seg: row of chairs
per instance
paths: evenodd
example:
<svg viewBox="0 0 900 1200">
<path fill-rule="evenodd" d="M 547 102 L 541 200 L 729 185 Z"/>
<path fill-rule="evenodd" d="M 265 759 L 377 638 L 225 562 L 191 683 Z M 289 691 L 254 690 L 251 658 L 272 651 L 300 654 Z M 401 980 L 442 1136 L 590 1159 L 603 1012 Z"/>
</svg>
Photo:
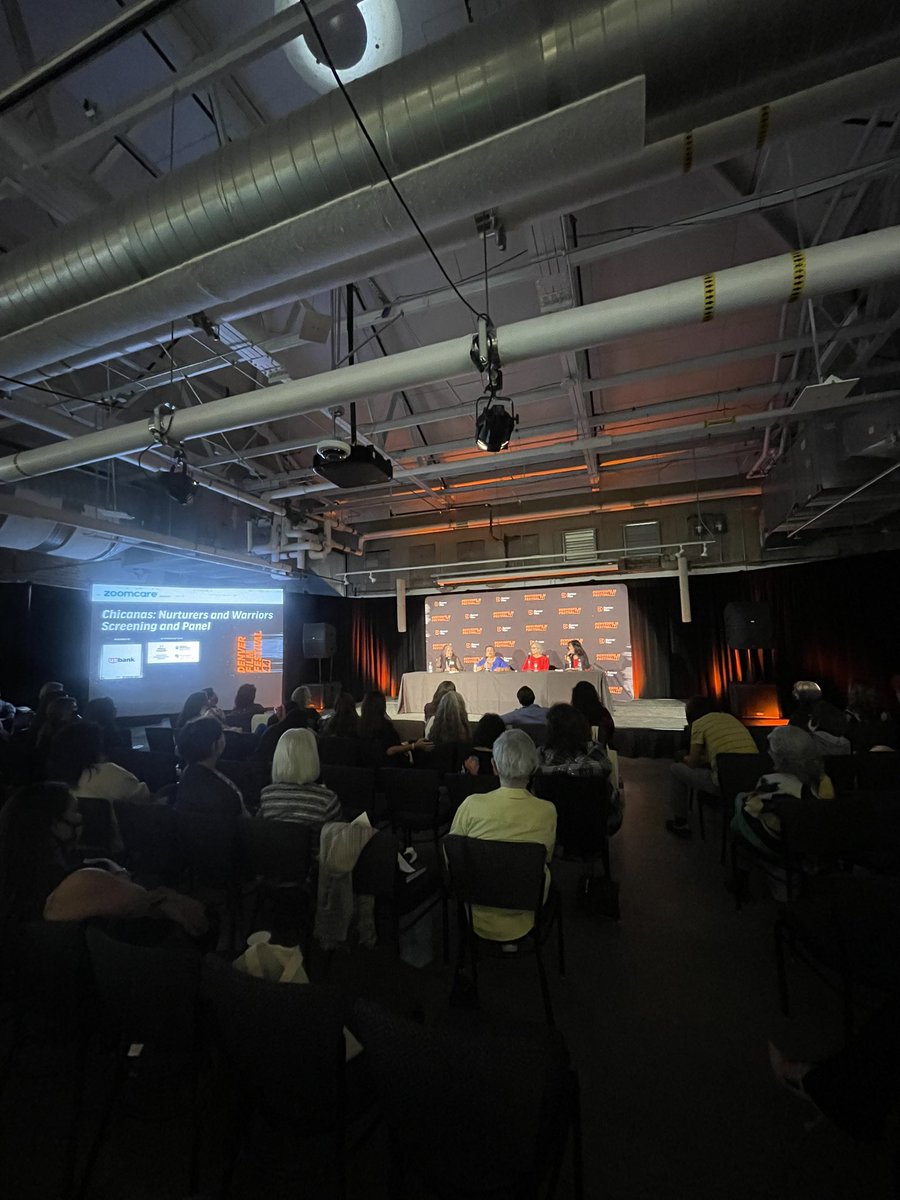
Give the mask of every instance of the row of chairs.
<svg viewBox="0 0 900 1200">
<path fill-rule="evenodd" d="M 698 822 L 701 838 L 705 838 L 704 803 L 720 808 L 721 824 L 721 862 L 725 864 L 729 828 L 735 809 L 736 798 L 740 793 L 752 791 L 761 776 L 773 770 L 772 760 L 767 753 L 753 754 L 719 754 L 716 763 L 721 797 L 696 792 Z M 837 797 L 849 796 L 859 792 L 900 793 L 900 754 L 888 753 L 869 753 L 864 755 L 830 755 L 824 757 L 825 771 L 832 783 Z"/>
<path fill-rule="evenodd" d="M 75 923 L 39 923 L 12 930 L 9 944 L 19 963 L 12 990 L 17 1032 L 3 1078 L 5 1085 L 15 1058 L 34 1036 L 71 1052 L 72 1098 L 66 1131 L 63 1179 L 53 1193 L 78 1200 L 87 1196 L 127 1084 L 137 1091 L 148 1073 L 167 1082 L 166 1110 L 189 1104 L 190 1138 L 184 1172 L 188 1192 L 199 1192 L 202 1128 L 200 1082 L 208 1077 L 227 1098 L 230 1115 L 216 1160 L 223 1164 L 214 1194 L 229 1196 L 242 1152 L 259 1139 L 282 1152 L 276 1165 L 257 1155 L 252 1170 L 299 1168 L 305 1183 L 316 1142 L 328 1148 L 326 1171 L 335 1195 L 345 1195 L 349 1149 L 381 1119 L 386 1124 L 391 1145 L 389 1195 L 449 1198 L 554 1196 L 570 1138 L 575 1196 L 583 1197 L 579 1088 L 564 1040 L 556 1031 L 463 1013 L 431 1027 L 329 986 L 274 983 L 246 976 L 226 962 L 182 946 L 141 947 Z M 113 1065 L 107 1100 L 89 1138 L 83 1132 L 82 1105 L 88 1063 L 100 1059 Z M 345 1027 L 362 1043 L 362 1055 L 347 1062 Z"/>
</svg>

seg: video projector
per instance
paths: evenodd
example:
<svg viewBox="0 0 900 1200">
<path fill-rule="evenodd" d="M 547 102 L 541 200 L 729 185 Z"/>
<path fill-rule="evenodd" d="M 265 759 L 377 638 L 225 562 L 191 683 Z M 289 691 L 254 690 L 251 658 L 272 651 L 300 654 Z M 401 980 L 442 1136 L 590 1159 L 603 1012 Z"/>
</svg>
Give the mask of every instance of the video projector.
<svg viewBox="0 0 900 1200">
<path fill-rule="evenodd" d="M 393 480 L 393 465 L 374 446 L 353 444 L 335 439 L 319 442 L 313 462 L 313 468 L 317 474 L 342 489 L 347 489 L 382 483 Z"/>
</svg>

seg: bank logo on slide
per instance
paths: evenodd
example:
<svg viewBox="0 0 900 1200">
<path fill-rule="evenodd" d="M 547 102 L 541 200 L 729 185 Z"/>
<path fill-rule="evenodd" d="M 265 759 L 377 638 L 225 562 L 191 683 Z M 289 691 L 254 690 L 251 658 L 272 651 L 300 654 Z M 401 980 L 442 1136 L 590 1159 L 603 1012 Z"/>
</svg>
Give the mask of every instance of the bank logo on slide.
<svg viewBox="0 0 900 1200">
<path fill-rule="evenodd" d="M 100 680 L 122 680 L 142 677 L 142 645 L 138 643 L 114 643 L 101 645 L 99 676 Z"/>
</svg>

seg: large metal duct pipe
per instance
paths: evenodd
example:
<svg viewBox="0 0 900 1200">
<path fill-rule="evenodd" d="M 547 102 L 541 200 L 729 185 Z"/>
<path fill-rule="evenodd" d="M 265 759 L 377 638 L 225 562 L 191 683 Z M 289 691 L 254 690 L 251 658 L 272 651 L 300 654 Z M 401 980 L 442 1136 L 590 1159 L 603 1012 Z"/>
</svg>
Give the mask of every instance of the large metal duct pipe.
<svg viewBox="0 0 900 1200">
<path fill-rule="evenodd" d="M 109 537 L 88 533 L 71 525 L 51 520 L 0 514 L 0 548 L 27 551 L 84 562 L 105 560 L 120 554 L 127 548 L 125 544 Z"/>
<path fill-rule="evenodd" d="M 395 63 L 351 86 L 358 105 L 391 170 L 397 175 L 636 75 L 646 75 L 648 131 L 651 139 L 733 111 L 743 103 L 758 103 L 900 53 L 900 11 L 892 0 L 871 0 L 858 7 L 835 0 L 761 0 L 751 7 L 737 0 L 571 0 L 553 3 L 532 0 Z M 0 270 L 0 333 L 18 330 L 166 271 L 379 181 L 379 172 L 341 96 L 334 91 L 307 108 L 164 179 L 131 198 L 8 256 Z M 247 254 L 240 284 L 246 293 L 269 284 L 267 264 Z M 172 292 L 170 317 L 191 312 L 190 288 Z M 142 321 L 139 309 L 133 315 L 136 331 Z M 15 359 L 7 373 L 24 369 Z"/>
<path fill-rule="evenodd" d="M 900 277 L 900 226 L 890 228 L 794 253 L 504 326 L 497 331 L 500 356 L 506 367 L 551 354 L 575 351 L 642 332 L 679 327 L 767 304 L 781 303 L 861 287 Z M 469 336 L 464 336 L 264 389 L 175 412 L 168 427 L 169 438 L 179 443 L 382 393 L 472 374 Z M 147 441 L 147 422 L 135 421 L 0 460 L 0 484 L 111 458 L 141 449 Z"/>
</svg>

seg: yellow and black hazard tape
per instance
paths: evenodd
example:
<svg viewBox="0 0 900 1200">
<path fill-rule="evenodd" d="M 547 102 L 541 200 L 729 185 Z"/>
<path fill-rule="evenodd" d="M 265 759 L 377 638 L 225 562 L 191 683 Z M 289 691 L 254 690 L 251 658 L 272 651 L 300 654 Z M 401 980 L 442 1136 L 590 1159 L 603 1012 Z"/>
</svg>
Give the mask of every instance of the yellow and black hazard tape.
<svg viewBox="0 0 900 1200">
<path fill-rule="evenodd" d="M 707 322 L 713 319 L 715 310 L 716 296 L 716 290 L 715 275 L 711 273 L 704 276 L 703 283 L 703 322 Z"/>
<path fill-rule="evenodd" d="M 771 114 L 770 106 L 767 104 L 760 107 L 758 122 L 756 144 L 756 149 L 761 150 L 766 142 L 769 130 Z"/>
<path fill-rule="evenodd" d="M 799 299 L 805 287 L 807 272 L 805 251 L 797 250 L 792 253 L 792 287 L 787 301 L 793 302 Z"/>
</svg>

